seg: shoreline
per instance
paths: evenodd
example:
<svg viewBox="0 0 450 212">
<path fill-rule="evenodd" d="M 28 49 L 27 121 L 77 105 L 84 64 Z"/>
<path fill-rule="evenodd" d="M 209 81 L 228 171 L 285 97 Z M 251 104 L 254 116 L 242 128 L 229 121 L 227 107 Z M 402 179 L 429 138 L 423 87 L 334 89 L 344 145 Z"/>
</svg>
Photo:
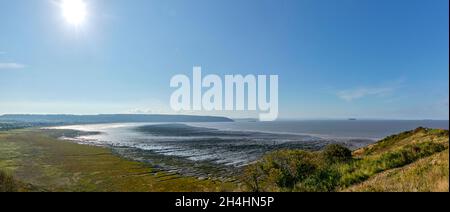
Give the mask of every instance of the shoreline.
<svg viewBox="0 0 450 212">
<path fill-rule="evenodd" d="M 206 178 L 202 179 L 156 170 L 151 165 L 127 159 L 114 154 L 112 150 L 106 147 L 101 147 L 79 144 L 67 141 L 61 141 L 41 131 L 34 129 L 24 129 L 5 132 L 0 132 L 0 169 L 7 171 L 20 181 L 32 185 L 39 190 L 54 191 L 148 191 L 152 192 L 163 191 L 175 192 L 200 191 L 238 191 L 239 186 L 235 183 Z"/>
</svg>

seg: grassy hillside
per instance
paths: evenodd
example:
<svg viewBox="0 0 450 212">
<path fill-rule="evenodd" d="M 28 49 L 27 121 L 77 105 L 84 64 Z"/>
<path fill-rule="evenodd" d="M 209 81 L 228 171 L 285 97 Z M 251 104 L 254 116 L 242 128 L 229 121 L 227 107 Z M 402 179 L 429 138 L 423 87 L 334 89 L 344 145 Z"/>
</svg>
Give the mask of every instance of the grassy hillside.
<svg viewBox="0 0 450 212">
<path fill-rule="evenodd" d="M 441 130 L 418 128 L 418 129 L 389 137 L 369 146 L 350 153 L 345 148 L 333 145 L 320 152 L 309 152 L 297 150 L 285 150 L 271 153 L 258 162 L 248 167 L 243 178 L 249 191 L 448 191 L 449 176 L 448 171 L 448 157 L 449 135 L 447 130 Z"/>
<path fill-rule="evenodd" d="M 438 144 L 443 145 L 448 149 L 449 141 L 449 130 L 429 129 L 420 127 L 412 131 L 405 132 L 395 135 L 390 136 L 374 144 L 360 149 L 355 151 L 354 155 L 358 157 L 367 156 L 379 155 L 384 153 L 389 152 L 395 151 L 404 147 L 408 145 L 433 144 Z"/>
<path fill-rule="evenodd" d="M 434 191 L 439 192 L 449 192 L 449 151 L 448 149 L 443 152 L 435 154 L 429 157 L 424 158 L 404 167 L 391 170 L 378 174 L 364 182 L 346 189 L 345 191 L 371 192 L 386 191 L 390 192 L 401 191 L 426 192 L 430 192 Z"/>
</svg>

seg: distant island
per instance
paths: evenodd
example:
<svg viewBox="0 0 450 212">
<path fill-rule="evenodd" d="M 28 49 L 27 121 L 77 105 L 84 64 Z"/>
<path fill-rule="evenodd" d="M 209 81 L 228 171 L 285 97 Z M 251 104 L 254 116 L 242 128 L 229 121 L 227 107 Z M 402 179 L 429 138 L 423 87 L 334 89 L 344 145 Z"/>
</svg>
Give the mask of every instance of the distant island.
<svg viewBox="0 0 450 212">
<path fill-rule="evenodd" d="M 233 120 L 225 117 L 209 116 L 202 116 L 180 115 L 156 115 L 134 114 L 110 114 L 88 115 L 44 115 L 22 114 L 7 114 L 0 116 L 0 122 L 22 122 L 31 123 L 60 124 L 83 124 L 106 123 L 120 123 L 143 122 L 233 122 Z"/>
</svg>

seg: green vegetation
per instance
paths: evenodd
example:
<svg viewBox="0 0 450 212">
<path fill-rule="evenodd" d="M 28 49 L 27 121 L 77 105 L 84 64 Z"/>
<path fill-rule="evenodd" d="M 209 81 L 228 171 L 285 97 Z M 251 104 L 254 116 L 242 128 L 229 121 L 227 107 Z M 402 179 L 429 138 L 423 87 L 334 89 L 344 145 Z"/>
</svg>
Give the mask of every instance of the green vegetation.
<svg viewBox="0 0 450 212">
<path fill-rule="evenodd" d="M 322 154 L 326 162 L 330 164 L 346 162 L 352 160 L 352 152 L 348 149 L 340 145 L 336 144 L 333 144 L 329 145 L 324 149 Z"/>
<path fill-rule="evenodd" d="M 13 177 L 5 172 L 0 170 L 0 192 L 14 192 L 18 191 L 18 187 L 17 183 Z"/>
<path fill-rule="evenodd" d="M 287 191 L 306 191 L 310 192 L 325 191 L 333 191 L 338 186 L 341 175 L 336 168 L 342 163 L 347 160 L 329 162 L 331 158 L 341 158 L 341 151 L 343 147 L 332 146 L 327 148 L 327 151 L 317 152 L 310 152 L 299 150 L 282 150 L 271 153 L 267 155 L 260 161 L 246 168 L 243 181 L 249 190 L 255 192 L 268 191 L 272 192 Z M 331 153 L 338 153 L 334 155 Z"/>
<path fill-rule="evenodd" d="M 448 131 L 420 128 L 416 130 L 389 137 L 375 144 L 353 152 L 353 158 L 351 151 L 339 145 L 331 145 L 319 152 L 309 152 L 297 150 L 283 150 L 269 154 L 258 162 L 247 167 L 243 180 L 249 191 L 311 191 L 315 192 L 334 191 L 341 191 L 361 183 L 379 174 L 412 164 L 412 168 L 407 171 L 399 171 L 395 173 L 408 173 L 408 175 L 397 174 L 395 180 L 384 177 L 375 179 L 377 187 L 366 184 L 361 187 L 354 187 L 353 190 L 400 191 L 433 190 L 439 191 L 444 190 L 448 191 Z M 432 186 L 424 187 L 433 183 L 428 181 L 414 187 L 396 187 L 392 185 L 395 181 L 396 185 L 412 185 L 407 179 L 421 179 L 427 177 L 423 168 L 434 167 L 427 172 L 431 177 L 426 179 L 435 179 L 442 183 L 435 190 Z M 421 159 L 428 161 L 430 157 L 434 157 L 434 164 L 441 164 L 437 167 L 432 165 L 425 165 Z M 447 156 L 436 157 L 443 152 Z M 413 165 L 418 160 L 422 165 Z M 379 183 L 380 179 L 384 179 L 385 183 Z M 402 180 L 406 182 L 396 182 Z"/>
<path fill-rule="evenodd" d="M 255 192 L 266 191 L 282 191 L 291 189 L 299 182 L 314 174 L 321 165 L 316 153 L 299 150 L 283 150 L 271 153 L 266 156 L 259 162 L 248 167 L 245 173 L 244 179 L 244 183 L 248 186 L 250 190 Z"/>
<path fill-rule="evenodd" d="M 343 186 L 349 186 L 353 184 L 361 182 L 376 174 L 387 170 L 404 166 L 424 157 L 430 156 L 434 154 L 442 151 L 446 149 L 445 145 L 440 144 L 430 143 L 420 143 L 416 144 L 408 145 L 402 148 L 393 151 L 370 157 L 365 157 L 361 159 L 357 159 L 351 163 L 344 164 L 338 168 L 342 175 L 341 182 Z"/>
<path fill-rule="evenodd" d="M 388 192 L 403 191 L 426 192 L 430 192 L 434 191 L 439 192 L 449 192 L 449 151 L 448 149 L 443 152 L 435 154 L 432 156 L 421 159 L 416 162 L 401 168 L 395 169 L 378 174 L 364 182 L 350 187 L 345 190 L 346 191 L 378 192 L 383 191 Z"/>
</svg>

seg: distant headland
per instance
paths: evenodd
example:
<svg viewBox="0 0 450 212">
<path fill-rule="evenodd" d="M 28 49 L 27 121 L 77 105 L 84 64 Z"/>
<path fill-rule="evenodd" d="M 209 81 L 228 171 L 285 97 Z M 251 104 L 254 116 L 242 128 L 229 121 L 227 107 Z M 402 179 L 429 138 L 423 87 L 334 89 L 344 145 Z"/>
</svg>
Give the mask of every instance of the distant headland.
<svg viewBox="0 0 450 212">
<path fill-rule="evenodd" d="M 143 122 L 233 122 L 233 120 L 225 117 L 211 116 L 203 116 L 181 115 L 164 115 L 130 114 L 110 114 L 88 115 L 45 115 L 23 114 L 7 114 L 5 115 L 0 115 L 0 121 L 9 122 L 49 123 L 50 124 L 54 123 L 75 124 L 103 123 L 120 123 Z"/>
</svg>

